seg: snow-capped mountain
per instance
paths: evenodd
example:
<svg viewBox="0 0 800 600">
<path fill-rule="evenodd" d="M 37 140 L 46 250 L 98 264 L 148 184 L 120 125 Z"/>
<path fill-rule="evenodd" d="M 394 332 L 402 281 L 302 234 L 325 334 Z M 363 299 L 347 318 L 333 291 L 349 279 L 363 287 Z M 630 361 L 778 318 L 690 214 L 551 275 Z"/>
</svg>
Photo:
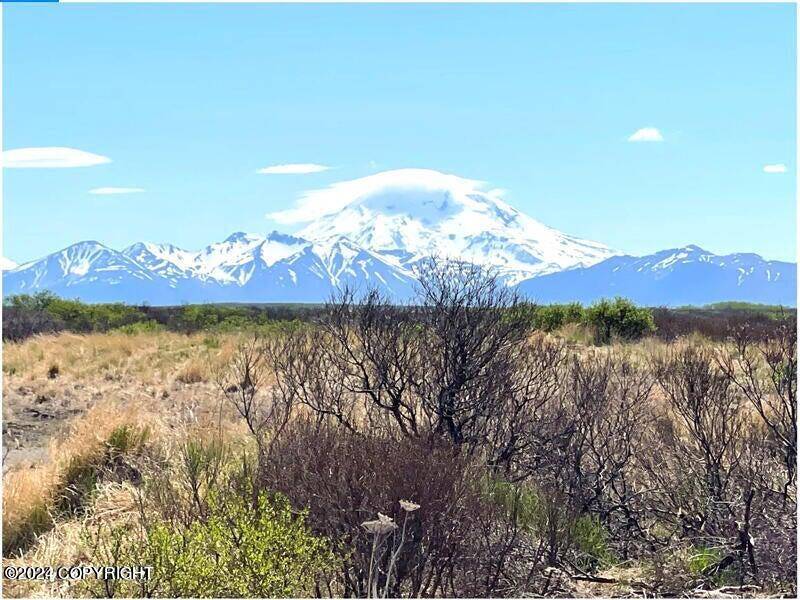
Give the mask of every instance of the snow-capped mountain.
<svg viewBox="0 0 800 600">
<path fill-rule="evenodd" d="M 532 276 L 558 271 L 574 266 L 589 266 L 616 254 L 603 244 L 573 237 L 546 226 L 505 203 L 497 191 L 483 191 L 479 182 L 427 169 L 400 169 L 336 184 L 327 189 L 309 193 L 303 200 L 304 205 L 337 210 L 319 216 L 298 233 L 301 237 L 318 242 L 344 237 L 381 256 L 396 266 L 409 270 L 420 260 L 433 256 L 464 260 L 492 268 L 511 284 Z"/>
<path fill-rule="evenodd" d="M 306 224 L 296 236 L 275 231 L 266 235 L 237 232 L 198 251 L 182 249 L 171 244 L 136 243 L 119 252 L 94 241 L 81 242 L 37 260 L 3 272 L 3 295 L 49 290 L 61 296 L 92 302 L 119 301 L 130 303 L 170 304 L 212 302 L 320 302 L 345 285 L 362 289 L 377 288 L 400 302 L 413 298 L 415 265 L 430 257 L 459 259 L 489 267 L 525 295 L 541 302 L 578 300 L 584 302 L 620 294 L 644 305 L 701 304 L 729 299 L 795 305 L 796 264 L 765 260 L 754 254 L 717 256 L 692 245 L 644 257 L 620 256 L 602 244 L 572 237 L 544 225 L 503 202 L 499 191 L 485 191 L 479 182 L 424 169 L 402 169 L 344 182 L 305 195 L 295 209 L 270 215 L 277 221 Z"/>
<path fill-rule="evenodd" d="M 33 293 L 42 290 L 48 290 L 60 296 L 84 298 L 93 302 L 115 301 L 164 303 L 169 301 L 169 289 L 164 279 L 116 250 L 111 249 L 96 241 L 84 241 L 76 244 L 38 260 L 20 265 L 14 269 L 3 273 L 3 294 Z"/>
<path fill-rule="evenodd" d="M 414 285 L 411 276 L 372 253 L 345 239 L 334 240 L 327 244 L 315 244 L 297 237 L 274 232 L 265 237 L 238 232 L 197 252 L 188 251 L 169 244 L 137 243 L 119 252 L 96 242 L 82 242 L 3 274 L 3 295 L 49 290 L 61 296 L 93 302 L 120 301 L 129 303 L 170 304 L 212 302 L 322 302 L 343 285 L 364 289 L 376 287 L 385 293 L 402 300 L 410 297 Z"/>
<path fill-rule="evenodd" d="M 155 244 L 147 242 L 138 242 L 121 251 L 123 255 L 155 274 L 165 278 L 173 288 L 181 281 L 192 278 L 191 268 L 197 253 L 188 252 L 171 244 Z"/>
<path fill-rule="evenodd" d="M 660 306 L 700 305 L 725 301 L 742 301 L 789 306 L 797 306 L 797 267 L 795 263 L 765 260 L 758 255 L 750 253 L 716 255 L 695 245 L 666 250 L 644 257 L 616 256 L 590 267 L 576 268 L 523 281 L 518 287 L 523 294 L 541 303 L 578 301 L 585 304 L 604 297 L 624 296 L 641 305 Z"/>
<path fill-rule="evenodd" d="M 0 256 L 0 271 L 12 270 L 18 266 L 16 262 L 12 261 L 12 260 L 2 256 Z"/>
</svg>

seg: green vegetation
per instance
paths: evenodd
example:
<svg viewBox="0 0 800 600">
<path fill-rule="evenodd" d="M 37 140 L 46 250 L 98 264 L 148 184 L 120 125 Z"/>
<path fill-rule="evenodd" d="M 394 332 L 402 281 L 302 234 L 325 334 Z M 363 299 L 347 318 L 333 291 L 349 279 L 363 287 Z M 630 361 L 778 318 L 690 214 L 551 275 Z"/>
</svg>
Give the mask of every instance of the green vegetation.
<svg viewBox="0 0 800 600">
<path fill-rule="evenodd" d="M 655 331 L 656 327 L 651 309 L 638 307 L 624 297 L 611 300 L 603 299 L 586 308 L 578 303 L 544 305 L 540 306 L 526 304 L 523 308 L 524 320 L 534 329 L 550 332 L 556 331 L 569 324 L 579 324 L 587 326 L 593 330 L 595 343 L 606 344 L 617 338 L 629 341 L 638 339 Z"/>
<path fill-rule="evenodd" d="M 213 335 L 252 329 L 264 334 L 285 332 L 321 315 L 325 309 L 324 305 L 282 304 L 210 304 L 163 307 L 133 306 L 118 303 L 102 304 L 86 304 L 78 300 L 65 300 L 46 291 L 31 295 L 17 295 L 4 299 L 3 339 L 13 341 L 25 339 L 31 335 L 65 330 L 78 333 L 114 331 L 134 335 L 164 330 L 186 333 L 206 331 Z M 729 335 L 731 324 L 757 324 L 766 332 L 774 328 L 775 323 L 794 318 L 796 310 L 775 306 L 736 302 L 724 302 L 701 307 L 685 307 L 674 309 L 638 307 L 626 299 L 617 298 L 612 300 L 601 300 L 587 307 L 577 303 L 538 305 L 522 302 L 507 317 L 539 331 L 556 332 L 571 326 L 579 341 L 592 340 L 597 344 L 606 344 L 615 339 L 629 341 L 653 334 L 666 340 L 697 331 L 712 339 L 723 339 Z"/>
<path fill-rule="evenodd" d="M 535 329 L 550 332 L 557 330 L 566 325 L 572 323 L 582 323 L 585 319 L 585 309 L 580 303 L 571 303 L 570 304 L 532 305 L 524 305 L 524 311 L 526 315 L 526 319 L 530 326 Z"/>
<path fill-rule="evenodd" d="M 692 575 L 698 576 L 717 565 L 722 558 L 721 552 L 716 549 L 704 547 L 692 547 L 690 555 L 687 562 L 687 568 Z"/>
<path fill-rule="evenodd" d="M 204 331 L 223 333 L 249 329 L 261 330 L 265 333 L 276 327 L 294 326 L 303 318 L 319 309 L 300 305 L 284 305 L 266 306 L 214 304 L 167 307 L 132 306 L 119 303 L 97 304 L 87 304 L 77 300 L 62 299 L 49 292 L 40 292 L 33 295 L 26 294 L 8 297 L 4 301 L 3 340 L 20 340 L 35 334 L 65 330 L 78 333 L 104 332 L 115 331 L 131 335 L 155 332 L 163 329 L 185 333 Z"/>
<path fill-rule="evenodd" d="M 159 589 L 150 591 L 156 595 L 171 597 L 302 597 L 312 595 L 314 578 L 321 571 L 332 566 L 333 558 L 329 543 L 323 538 L 314 536 L 307 527 L 304 514 L 294 515 L 286 497 L 261 492 L 253 505 L 244 494 L 211 492 L 208 503 L 208 514 L 205 520 L 197 520 L 185 527 L 173 522 L 160 521 L 150 527 L 143 547 L 131 546 L 130 564 L 146 564 L 154 567 L 153 580 L 159 582 Z"/>
<path fill-rule="evenodd" d="M 144 319 L 140 310 L 134 307 L 119 303 L 111 304 L 86 304 L 77 300 L 66 300 L 48 292 L 40 292 L 32 296 L 27 294 L 12 296 L 4 301 L 4 308 L 10 308 L 20 312 L 34 313 L 43 312 L 54 321 L 64 323 L 69 330 L 82 332 L 95 331 L 105 331 L 138 322 Z"/>
<path fill-rule="evenodd" d="M 123 524 L 87 523 L 81 529 L 82 547 L 92 563 L 111 565 L 149 565 L 153 570 L 148 580 L 119 582 L 110 590 L 106 581 L 88 580 L 83 584 L 89 596 L 206 597 L 306 597 L 314 595 L 314 586 L 321 574 L 335 569 L 338 563 L 328 538 L 313 534 L 307 522 L 308 511 L 296 511 L 285 495 L 255 487 L 247 455 L 237 457 L 218 439 L 189 438 L 182 445 L 170 472 L 148 472 L 142 483 L 145 493 L 134 523 Z M 145 441 L 140 432 L 130 427 L 116 428 L 107 445 L 118 444 L 120 452 L 129 452 Z"/>
<path fill-rule="evenodd" d="M 594 570 L 601 566 L 606 567 L 614 564 L 614 557 L 609 547 L 608 533 L 595 515 L 584 515 L 577 518 L 572 524 L 570 531 L 571 536 L 578 551 L 582 554 L 580 562 L 584 568 Z"/>
<path fill-rule="evenodd" d="M 547 499 L 546 495 L 539 493 L 530 485 L 515 484 L 501 479 L 488 478 L 482 485 L 482 493 L 496 505 L 502 508 L 508 516 L 513 517 L 519 526 L 539 539 L 545 538 L 552 532 L 558 532 L 565 547 L 573 546 L 577 553 L 577 561 L 583 568 L 594 570 L 614 564 L 614 557 L 609 547 L 608 533 L 597 517 L 589 514 L 581 515 L 570 515 Z"/>
<path fill-rule="evenodd" d="M 589 307 L 586 311 L 586 321 L 595 328 L 596 343 L 609 343 L 615 336 L 627 341 L 640 338 L 647 334 L 654 332 L 656 328 L 651 311 L 646 308 L 638 307 L 628 300 L 619 297 L 611 301 L 603 299 Z"/>
<path fill-rule="evenodd" d="M 703 310 L 715 312 L 729 312 L 733 311 L 750 313 L 763 315 L 771 318 L 778 319 L 786 318 L 788 312 L 792 310 L 782 306 L 744 302 L 735 302 L 721 302 L 706 305 L 702 307 Z"/>
</svg>

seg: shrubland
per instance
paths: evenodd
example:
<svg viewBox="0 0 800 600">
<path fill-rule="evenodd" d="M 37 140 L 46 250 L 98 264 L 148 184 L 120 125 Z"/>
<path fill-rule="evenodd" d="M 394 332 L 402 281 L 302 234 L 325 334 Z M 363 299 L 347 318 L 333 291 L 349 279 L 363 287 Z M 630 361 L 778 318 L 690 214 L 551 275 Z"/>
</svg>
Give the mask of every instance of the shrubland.
<svg viewBox="0 0 800 600">
<path fill-rule="evenodd" d="M 662 339 L 652 336 L 658 317 L 621 299 L 591 306 L 533 307 L 474 266 L 447 262 L 422 267 L 417 303 L 400 308 L 375 291 L 360 295 L 347 290 L 299 322 L 220 330 L 218 321 L 187 337 L 137 320 L 110 334 L 42 336 L 5 346 L 15 372 L 3 368 L 10 381 L 48 380 L 49 364 L 60 364 L 55 378 L 90 377 L 100 360 L 112 360 L 121 377 L 170 379 L 179 391 L 193 390 L 191 411 L 178 406 L 174 389 L 167 400 L 155 393 L 148 404 L 124 410 L 110 399 L 99 399 L 50 450 L 50 461 L 32 468 L 9 468 L 4 474 L 4 558 L 15 564 L 144 564 L 154 566 L 154 578 L 141 582 L 5 583 L 14 596 L 36 593 L 82 596 L 313 596 L 382 597 L 784 595 L 796 593 L 796 332 L 793 320 L 773 315 L 767 328 L 731 319 L 723 339 L 694 334 Z M 88 346 L 111 343 L 101 359 Z"/>
<path fill-rule="evenodd" d="M 152 307 L 121 304 L 87 304 L 78 300 L 64 299 L 45 291 L 31 295 L 23 294 L 5 298 L 3 305 L 3 341 L 20 341 L 34 335 L 65 331 L 84 334 L 91 333 L 120 332 L 131 334 L 161 331 L 170 331 L 188 334 L 200 332 L 233 333 L 246 329 L 257 329 L 266 335 L 274 328 L 296 327 L 301 323 L 314 323 L 326 310 L 325 305 L 303 304 L 214 304 Z M 515 304 L 516 322 L 528 328 L 553 333 L 563 333 L 592 344 L 607 344 L 615 340 L 629 341 L 648 336 L 655 336 L 666 341 L 697 332 L 716 341 L 724 341 L 732 326 L 747 327 L 752 335 L 768 336 L 783 320 L 796 318 L 796 310 L 782 307 L 735 302 L 714 304 L 703 307 L 656 308 L 640 307 L 623 298 L 600 300 L 587 306 L 576 303 L 540 305 L 519 299 Z"/>
</svg>

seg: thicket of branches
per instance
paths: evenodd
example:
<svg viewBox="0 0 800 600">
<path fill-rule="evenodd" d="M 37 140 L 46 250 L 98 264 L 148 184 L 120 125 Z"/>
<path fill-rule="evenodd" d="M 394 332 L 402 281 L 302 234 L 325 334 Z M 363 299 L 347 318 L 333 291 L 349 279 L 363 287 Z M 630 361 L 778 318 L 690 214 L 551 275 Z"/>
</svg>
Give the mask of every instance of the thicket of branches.
<svg viewBox="0 0 800 600">
<path fill-rule="evenodd" d="M 304 509 L 312 531 L 331 540 L 342 556 L 338 574 L 317 592 L 361 596 L 373 594 L 473 596 L 569 593 L 570 579 L 594 579 L 597 570 L 612 563 L 642 564 L 641 588 L 652 594 L 677 594 L 688 589 L 751 585 L 764 590 L 793 592 L 796 566 L 796 332 L 787 322 L 765 337 L 738 328 L 725 345 L 680 341 L 653 356 L 634 355 L 624 348 L 570 348 L 557 339 L 522 327 L 525 314 L 513 292 L 472 265 L 452 263 L 428 264 L 420 271 L 418 303 L 401 309 L 375 291 L 359 296 L 347 290 L 327 304 L 315 323 L 245 344 L 220 378 L 221 388 L 246 422 L 260 449 L 254 489 L 277 490 Z M 412 500 L 420 509 L 405 513 L 400 500 Z"/>
</svg>

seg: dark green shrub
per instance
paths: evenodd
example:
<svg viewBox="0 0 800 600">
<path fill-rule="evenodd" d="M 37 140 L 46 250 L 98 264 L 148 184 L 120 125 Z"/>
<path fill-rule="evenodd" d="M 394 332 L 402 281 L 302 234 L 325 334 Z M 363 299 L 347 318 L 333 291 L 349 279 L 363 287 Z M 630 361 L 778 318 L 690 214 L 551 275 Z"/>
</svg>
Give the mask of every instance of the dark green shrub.
<svg viewBox="0 0 800 600">
<path fill-rule="evenodd" d="M 4 299 L 4 307 L 8 307 L 22 310 L 39 311 L 46 310 L 51 303 L 59 298 L 50 291 L 42 291 L 32 295 L 26 294 L 15 295 Z"/>
<path fill-rule="evenodd" d="M 570 304 L 557 304 L 539 307 L 536 317 L 536 328 L 546 331 L 554 331 L 562 327 L 567 324 L 581 322 L 584 317 L 584 309 L 579 303 L 572 303 Z"/>
<path fill-rule="evenodd" d="M 108 304 L 86 304 L 77 300 L 70 300 L 55 298 L 49 301 L 46 308 L 47 312 L 54 317 L 63 321 L 68 329 L 80 332 L 105 331 L 139 322 L 144 320 L 144 316 L 137 308 L 120 303 Z"/>
<path fill-rule="evenodd" d="M 214 326 L 219 322 L 220 318 L 219 312 L 214 307 L 201 305 L 187 305 L 182 308 L 179 316 L 179 320 L 181 328 L 187 331 L 195 331 L 208 329 Z"/>
<path fill-rule="evenodd" d="M 612 301 L 604 299 L 590 306 L 586 311 L 586 322 L 595 328 L 595 341 L 599 344 L 610 343 L 615 336 L 628 341 L 637 339 L 656 330 L 652 314 L 649 309 L 637 306 L 627 299 L 617 297 Z"/>
<path fill-rule="evenodd" d="M 252 328 L 255 324 L 254 320 L 244 315 L 228 315 L 216 326 L 215 330 L 222 332 L 231 332 L 238 331 L 243 329 Z"/>
<path fill-rule="evenodd" d="M 572 323 L 579 323 L 583 321 L 585 317 L 585 309 L 578 303 L 570 303 L 566 304 L 558 304 L 542 305 L 522 304 L 516 309 L 521 319 L 531 328 L 548 332 L 556 331 L 565 325 Z"/>
</svg>

